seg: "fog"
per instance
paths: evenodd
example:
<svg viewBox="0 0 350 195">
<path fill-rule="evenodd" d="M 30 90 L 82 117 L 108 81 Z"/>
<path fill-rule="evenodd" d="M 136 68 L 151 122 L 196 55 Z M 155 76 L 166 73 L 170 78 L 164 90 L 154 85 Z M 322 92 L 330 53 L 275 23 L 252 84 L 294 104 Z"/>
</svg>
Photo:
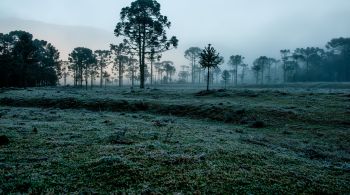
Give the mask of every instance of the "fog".
<svg viewBox="0 0 350 195">
<path fill-rule="evenodd" d="M 172 1 L 160 0 L 163 14 L 168 16 L 173 25 L 168 34 L 177 36 L 180 41 L 178 49 L 167 52 L 164 56 L 163 60 L 173 60 L 178 67 L 188 63 L 183 56 L 184 51 L 191 46 L 203 47 L 209 43 L 213 44 L 222 55 L 226 58 L 234 54 L 244 55 L 247 63 L 251 64 L 256 57 L 263 55 L 279 58 L 279 49 L 313 46 L 323 47 L 330 39 L 342 36 L 348 36 L 350 32 L 348 21 L 350 17 L 350 1 L 344 0 L 325 1 L 311 0 L 306 1 L 300 0 L 262 0 L 228 0 L 206 1 L 194 0 L 188 1 L 182 0 Z M 113 36 L 114 25 L 118 22 L 120 9 L 130 4 L 131 0 L 119 1 L 107 0 L 103 1 L 87 0 L 63 0 L 59 1 L 51 0 L 1 0 L 0 5 L 1 32 L 6 32 L 17 29 L 27 30 L 39 38 L 54 42 L 60 50 L 62 58 L 67 58 L 67 54 L 76 46 L 89 46 L 95 49 L 102 47 L 108 48 L 108 43 L 114 43 L 118 42 Z M 30 25 L 22 20 L 30 20 L 38 25 Z M 55 31 L 58 29 L 52 26 L 58 26 L 61 31 Z M 83 36 L 84 42 L 78 40 Z M 56 33 L 62 31 L 66 33 Z"/>
<path fill-rule="evenodd" d="M 350 0 L 99 0 L 0 0 L 0 194 L 236 194 L 350 194 Z"/>
</svg>

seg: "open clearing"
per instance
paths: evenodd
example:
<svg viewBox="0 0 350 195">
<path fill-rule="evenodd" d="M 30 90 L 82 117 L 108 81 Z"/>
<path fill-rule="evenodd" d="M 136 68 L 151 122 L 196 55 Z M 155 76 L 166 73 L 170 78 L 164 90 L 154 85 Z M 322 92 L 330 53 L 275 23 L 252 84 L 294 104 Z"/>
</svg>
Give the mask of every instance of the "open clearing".
<svg viewBox="0 0 350 195">
<path fill-rule="evenodd" d="M 346 194 L 350 192 L 350 91 L 345 89 L 334 90 L 322 89 L 309 90 L 303 89 L 238 89 L 226 91 L 222 90 L 209 93 L 199 93 L 193 90 L 159 90 L 131 91 L 127 89 L 96 89 L 87 91 L 68 88 L 1 90 L 0 97 L 0 135 L 6 135 L 10 140 L 9 144 L 0 146 L 0 193 L 77 193 L 81 192 L 94 193 L 124 192 L 129 193 L 249 193 L 256 194 L 335 193 Z"/>
</svg>

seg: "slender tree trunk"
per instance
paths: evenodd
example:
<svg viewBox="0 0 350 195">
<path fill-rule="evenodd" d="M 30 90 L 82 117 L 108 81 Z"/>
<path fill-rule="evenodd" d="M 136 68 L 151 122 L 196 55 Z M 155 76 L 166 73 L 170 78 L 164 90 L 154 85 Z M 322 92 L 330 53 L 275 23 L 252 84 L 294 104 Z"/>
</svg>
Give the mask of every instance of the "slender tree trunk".
<svg viewBox="0 0 350 195">
<path fill-rule="evenodd" d="M 307 81 L 311 80 L 309 78 L 309 61 L 307 58 L 306 63 L 306 77 Z"/>
<path fill-rule="evenodd" d="M 208 66 L 208 70 L 207 81 L 207 91 L 209 91 L 209 85 L 210 73 L 210 69 Z"/>
<path fill-rule="evenodd" d="M 119 60 L 119 87 L 122 87 L 123 83 L 123 69 L 121 60 Z"/>
<path fill-rule="evenodd" d="M 143 89 L 145 88 L 145 53 L 146 47 L 145 49 L 146 36 L 145 27 L 143 27 L 142 38 L 142 44 L 141 49 L 142 49 L 141 53 L 141 57 L 140 72 L 140 88 Z"/>
<path fill-rule="evenodd" d="M 103 86 L 103 67 L 104 66 L 100 65 L 100 88 L 104 87 Z"/>
<path fill-rule="evenodd" d="M 238 64 L 236 64 L 235 77 L 235 86 L 239 85 L 238 84 Z"/>
<path fill-rule="evenodd" d="M 232 71 L 232 81 L 231 82 L 233 86 L 234 83 L 234 74 L 235 76 L 234 72 L 234 68 Z"/>
<path fill-rule="evenodd" d="M 74 82 L 74 87 L 76 87 L 77 83 L 77 72 L 75 67 L 74 70 L 74 74 L 73 72 Z"/>
<path fill-rule="evenodd" d="M 195 59 L 196 58 L 192 57 L 192 84 L 196 83 L 195 82 Z"/>
<path fill-rule="evenodd" d="M 277 63 L 275 63 L 274 70 L 273 83 L 276 83 L 277 79 Z"/>
<path fill-rule="evenodd" d="M 151 85 L 153 85 L 153 59 L 151 59 Z"/>
<path fill-rule="evenodd" d="M 287 79 L 286 78 L 287 73 L 286 72 L 286 65 L 284 61 L 283 70 L 283 80 L 285 84 Z"/>
<path fill-rule="evenodd" d="M 201 69 L 198 70 L 199 74 L 199 85 L 201 82 Z"/>
<path fill-rule="evenodd" d="M 80 74 L 80 87 L 83 88 L 83 70 L 81 67 Z"/>
<path fill-rule="evenodd" d="M 245 68 L 243 67 L 242 71 L 241 82 L 241 86 L 244 82 L 245 72 Z"/>
<path fill-rule="evenodd" d="M 269 63 L 268 68 L 268 84 L 271 84 L 271 66 Z"/>
<path fill-rule="evenodd" d="M 134 67 L 131 68 L 133 68 L 132 71 L 132 90 L 134 87 Z"/>
<path fill-rule="evenodd" d="M 264 67 L 263 66 L 261 72 L 262 76 L 261 81 L 261 85 L 265 84 L 264 83 L 264 69 L 263 71 Z"/>
<path fill-rule="evenodd" d="M 93 88 L 93 80 L 94 76 L 92 74 L 91 77 L 90 84 L 92 90 Z"/>
<path fill-rule="evenodd" d="M 167 78 L 166 79 L 166 84 L 170 83 L 169 82 L 169 72 L 167 70 L 166 75 Z"/>
<path fill-rule="evenodd" d="M 88 90 L 88 73 L 86 73 L 85 76 L 85 80 L 86 90 Z"/>
</svg>

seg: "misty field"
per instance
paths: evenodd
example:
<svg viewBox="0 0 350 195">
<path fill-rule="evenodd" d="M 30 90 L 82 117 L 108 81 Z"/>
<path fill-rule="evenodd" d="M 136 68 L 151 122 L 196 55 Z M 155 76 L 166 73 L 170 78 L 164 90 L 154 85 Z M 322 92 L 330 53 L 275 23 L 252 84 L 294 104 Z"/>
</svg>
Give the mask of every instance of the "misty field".
<svg viewBox="0 0 350 195">
<path fill-rule="evenodd" d="M 131 91 L 127 88 L 115 88 L 84 90 L 60 87 L 46 88 L 10 89 L 0 91 L 0 134 L 9 138 L 9 144 L 0 144 L 0 194 L 17 193 L 105 193 L 116 192 L 156 194 L 170 193 L 221 194 L 239 193 L 252 194 L 346 194 L 350 192 L 350 92 L 348 84 L 343 84 L 328 86 L 328 84 L 311 85 L 303 84 L 303 86 L 277 86 L 265 89 L 243 88 L 205 92 L 197 89 L 187 89 L 183 90 L 166 88 Z"/>
</svg>

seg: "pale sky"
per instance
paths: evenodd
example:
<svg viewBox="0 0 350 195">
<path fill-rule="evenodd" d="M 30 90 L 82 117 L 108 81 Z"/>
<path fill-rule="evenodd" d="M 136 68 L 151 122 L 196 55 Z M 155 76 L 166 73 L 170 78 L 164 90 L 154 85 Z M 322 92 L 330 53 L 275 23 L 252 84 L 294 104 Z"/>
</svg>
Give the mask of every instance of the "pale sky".
<svg viewBox="0 0 350 195">
<path fill-rule="evenodd" d="M 230 55 L 240 54 L 246 57 L 249 64 L 257 57 L 264 55 L 279 58 L 279 50 L 284 48 L 293 50 L 297 47 L 317 46 L 322 48 L 331 38 L 344 37 L 350 37 L 350 0 L 158 0 L 162 7 L 162 14 L 167 15 L 172 23 L 168 36 L 176 35 L 180 41 L 179 49 L 168 52 L 166 57 L 172 59 L 178 66 L 188 63 L 183 57 L 183 53 L 189 46 L 205 47 L 210 42 L 227 60 Z M 132 0 L 0 0 L 0 18 L 16 18 L 43 22 L 53 24 L 77 26 L 87 26 L 100 29 L 113 35 L 114 28 L 119 19 L 120 9 L 130 4 Z M 1 33 L 4 26 L 0 26 Z"/>
</svg>

